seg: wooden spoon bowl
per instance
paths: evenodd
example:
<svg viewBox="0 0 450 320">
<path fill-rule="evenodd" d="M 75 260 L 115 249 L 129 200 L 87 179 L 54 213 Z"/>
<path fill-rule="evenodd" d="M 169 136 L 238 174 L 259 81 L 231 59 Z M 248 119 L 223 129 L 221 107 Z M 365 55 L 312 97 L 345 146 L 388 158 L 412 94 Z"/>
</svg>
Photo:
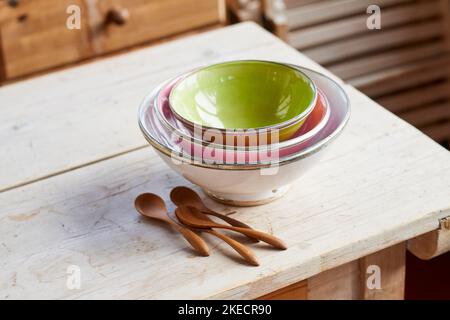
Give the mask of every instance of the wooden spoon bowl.
<svg viewBox="0 0 450 320">
<path fill-rule="evenodd" d="M 165 204 L 163 199 L 155 194 L 149 193 L 145 193 L 138 196 L 135 200 L 135 207 L 139 213 L 146 217 L 162 221 L 167 223 L 183 235 L 186 240 L 190 243 L 193 248 L 203 256 L 209 256 L 209 249 L 205 241 L 192 231 L 180 225 L 174 221 L 168 216 L 168 212 Z"/>
</svg>

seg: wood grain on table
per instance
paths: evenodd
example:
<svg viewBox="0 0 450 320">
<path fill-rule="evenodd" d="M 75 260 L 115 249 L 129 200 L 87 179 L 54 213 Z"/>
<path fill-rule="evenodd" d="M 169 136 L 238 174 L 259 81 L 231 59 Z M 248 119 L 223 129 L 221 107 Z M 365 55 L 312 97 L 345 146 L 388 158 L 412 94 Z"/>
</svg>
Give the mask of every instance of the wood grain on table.
<svg viewBox="0 0 450 320">
<path fill-rule="evenodd" d="M 170 189 L 176 185 L 191 185 L 167 167 L 147 145 L 137 126 L 137 108 L 143 97 L 162 80 L 199 65 L 225 60 L 246 58 L 274 60 L 298 64 L 325 72 L 321 67 L 252 23 L 244 23 L 40 77 L 0 88 L 0 155 L 0 257 L 0 298 L 256 298 L 437 228 L 440 218 L 450 215 L 450 153 L 414 128 L 390 113 L 350 86 L 344 86 L 352 102 L 352 115 L 347 127 L 317 166 L 297 181 L 285 197 L 265 206 L 239 209 L 234 216 L 260 230 L 270 232 L 287 242 L 289 249 L 282 252 L 258 245 L 252 246 L 261 263 L 260 267 L 250 268 L 232 259 L 233 253 L 227 245 L 211 237 L 207 238 L 212 252 L 209 258 L 196 256 L 177 234 L 140 218 L 133 207 L 134 197 L 143 192 L 154 192 L 169 200 Z M 67 288 L 67 268 L 75 264 L 81 269 L 81 289 L 72 291 Z M 228 209 L 205 198 L 210 209 L 223 210 Z"/>
</svg>

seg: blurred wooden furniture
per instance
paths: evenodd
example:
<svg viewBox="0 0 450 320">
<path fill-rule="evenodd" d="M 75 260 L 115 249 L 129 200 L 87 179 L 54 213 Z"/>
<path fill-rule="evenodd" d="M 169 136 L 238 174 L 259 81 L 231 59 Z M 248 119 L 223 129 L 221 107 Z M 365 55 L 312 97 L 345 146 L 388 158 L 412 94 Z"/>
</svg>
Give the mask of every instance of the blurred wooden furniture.
<svg viewBox="0 0 450 320">
<path fill-rule="evenodd" d="M 252 21 L 261 24 L 263 23 L 263 16 L 262 5 L 260 0 L 226 0 L 225 4 L 226 4 L 228 23 L 232 23 L 248 21 Z"/>
<path fill-rule="evenodd" d="M 344 83 L 325 69 L 253 23 L 244 23 L 161 44 L 0 87 L 0 136 L 5 138 L 0 145 L 0 258 L 0 298 L 79 298 L 175 299 L 215 298 L 364 299 L 402 299 L 405 275 L 405 248 L 408 241 L 439 228 L 440 220 L 450 216 L 450 153 L 417 130 L 386 110 L 350 85 Z M 169 205 L 169 191 L 176 185 L 191 185 L 165 165 L 143 138 L 137 124 L 137 109 L 143 97 L 164 80 L 198 66 L 230 59 L 268 59 L 303 65 L 326 74 L 340 82 L 350 98 L 352 110 L 348 125 L 337 140 L 331 144 L 318 165 L 299 179 L 282 199 L 263 206 L 238 209 L 235 217 L 261 230 L 271 232 L 287 242 L 289 248 L 285 251 L 271 250 L 259 244 L 252 247 L 261 262 L 260 267 L 249 267 L 229 258 L 234 254 L 226 244 L 214 238 L 207 238 L 211 249 L 211 257 L 199 257 L 187 250 L 183 239 L 165 228 L 142 219 L 133 207 L 134 198 L 142 192 L 153 192 L 163 196 Z M 80 267 L 81 277 L 80 289 L 67 287 L 70 266 Z M 232 211 L 204 196 L 208 207 L 223 212 Z M 380 287 L 370 282 L 379 267 Z"/>
<path fill-rule="evenodd" d="M 262 0 L 265 17 L 274 33 L 305 54 L 369 96 L 440 143 L 450 147 L 450 11 L 449 0 L 274 0 Z M 372 12 L 367 10 L 370 5 L 378 5 L 381 10 L 381 29 L 370 30 L 366 23 Z"/>
<path fill-rule="evenodd" d="M 12 79 L 58 66 L 105 54 L 114 51 L 172 36 L 220 25 L 223 15 L 223 0 L 57 0 L 0 0 L 0 81 Z M 79 7 L 80 11 L 80 29 L 68 29 L 67 22 Z"/>
</svg>

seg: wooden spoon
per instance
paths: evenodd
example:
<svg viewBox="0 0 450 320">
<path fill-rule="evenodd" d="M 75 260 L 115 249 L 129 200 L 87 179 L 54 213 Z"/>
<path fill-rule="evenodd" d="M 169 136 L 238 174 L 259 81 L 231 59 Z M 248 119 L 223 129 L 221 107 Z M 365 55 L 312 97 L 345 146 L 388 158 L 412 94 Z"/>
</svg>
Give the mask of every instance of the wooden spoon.
<svg viewBox="0 0 450 320">
<path fill-rule="evenodd" d="M 259 266 L 259 263 L 256 256 L 255 255 L 248 247 L 237 241 L 227 236 L 212 229 L 195 229 L 201 232 L 205 232 L 215 236 L 227 243 L 229 245 L 238 253 L 250 264 L 255 266 Z"/>
<path fill-rule="evenodd" d="M 245 228 L 252 229 L 251 227 L 244 223 L 220 213 L 214 211 L 208 208 L 204 203 L 198 194 L 193 190 L 187 187 L 182 186 L 178 186 L 171 190 L 170 197 L 172 202 L 178 206 L 191 206 L 196 208 L 202 212 L 216 217 L 234 226 L 239 227 Z M 254 242 L 259 242 L 259 240 L 247 235 L 245 236 Z"/>
<path fill-rule="evenodd" d="M 166 206 L 163 199 L 155 194 L 149 193 L 145 193 L 138 196 L 135 200 L 135 207 L 139 213 L 147 217 L 159 220 L 165 222 L 169 224 L 176 230 L 181 233 L 184 237 L 191 245 L 191 246 L 203 256 L 209 256 L 209 249 L 205 241 L 192 231 L 180 225 L 171 219 L 168 215 Z"/>
<path fill-rule="evenodd" d="M 201 232 L 205 232 L 215 236 L 227 243 L 229 245 L 238 253 L 250 264 L 255 266 L 259 266 L 259 263 L 254 253 L 247 247 L 241 243 L 227 236 L 212 229 L 208 228 L 200 229 L 201 228 L 197 228 L 193 230 L 195 230 Z M 175 214 L 178 218 L 177 212 L 179 211 L 175 210 Z"/>
<path fill-rule="evenodd" d="M 233 226 L 245 228 L 252 229 L 251 227 L 244 223 L 227 216 L 214 211 L 208 208 L 203 202 L 198 194 L 193 190 L 187 187 L 182 186 L 178 186 L 171 191 L 170 196 L 172 202 L 178 206 L 191 206 L 196 208 L 206 214 L 212 215 L 217 217 L 228 223 Z"/>
<path fill-rule="evenodd" d="M 197 208 L 189 206 L 179 206 L 175 211 L 177 218 L 184 224 L 192 227 L 199 228 L 220 228 L 227 229 L 241 233 L 256 238 L 269 244 L 277 248 L 285 250 L 287 247 L 283 241 L 272 235 L 262 232 L 256 230 L 232 226 L 217 223 L 213 221 L 199 210 Z"/>
</svg>

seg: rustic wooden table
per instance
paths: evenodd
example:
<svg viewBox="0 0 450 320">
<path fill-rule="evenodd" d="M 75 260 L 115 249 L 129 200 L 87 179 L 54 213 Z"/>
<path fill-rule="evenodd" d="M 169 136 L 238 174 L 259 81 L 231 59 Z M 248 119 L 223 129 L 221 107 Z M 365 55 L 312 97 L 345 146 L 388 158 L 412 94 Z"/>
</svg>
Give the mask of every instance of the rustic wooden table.
<svg viewBox="0 0 450 320">
<path fill-rule="evenodd" d="M 156 192 L 167 200 L 171 187 L 190 184 L 167 168 L 147 144 L 137 126 L 137 108 L 142 98 L 162 80 L 198 65 L 229 59 L 250 58 L 275 60 L 303 65 L 327 73 L 324 69 L 254 24 L 244 23 L 73 68 L 0 88 L 0 298 L 256 298 L 402 298 L 404 281 L 404 257 L 407 241 L 427 232 L 410 242 L 410 247 L 417 252 L 428 251 L 428 256 L 448 250 L 449 240 L 443 219 L 450 215 L 450 153 L 409 125 L 393 115 L 350 86 L 344 85 L 352 104 L 352 117 L 347 127 L 319 164 L 299 180 L 284 198 L 264 206 L 238 209 L 237 217 L 255 227 L 275 234 L 288 242 L 289 250 L 280 252 L 261 246 L 254 247 L 262 266 L 252 267 L 240 264 L 229 247 L 213 238 L 207 239 L 213 249 L 210 257 L 198 257 L 189 250 L 180 236 L 158 224 L 146 222 L 133 209 L 133 199 L 142 192 Z M 370 289 L 365 285 L 375 265 L 381 270 L 381 289 Z M 205 198 L 210 206 L 224 211 L 231 210 Z M 80 282 L 73 281 L 79 270 Z"/>
</svg>

